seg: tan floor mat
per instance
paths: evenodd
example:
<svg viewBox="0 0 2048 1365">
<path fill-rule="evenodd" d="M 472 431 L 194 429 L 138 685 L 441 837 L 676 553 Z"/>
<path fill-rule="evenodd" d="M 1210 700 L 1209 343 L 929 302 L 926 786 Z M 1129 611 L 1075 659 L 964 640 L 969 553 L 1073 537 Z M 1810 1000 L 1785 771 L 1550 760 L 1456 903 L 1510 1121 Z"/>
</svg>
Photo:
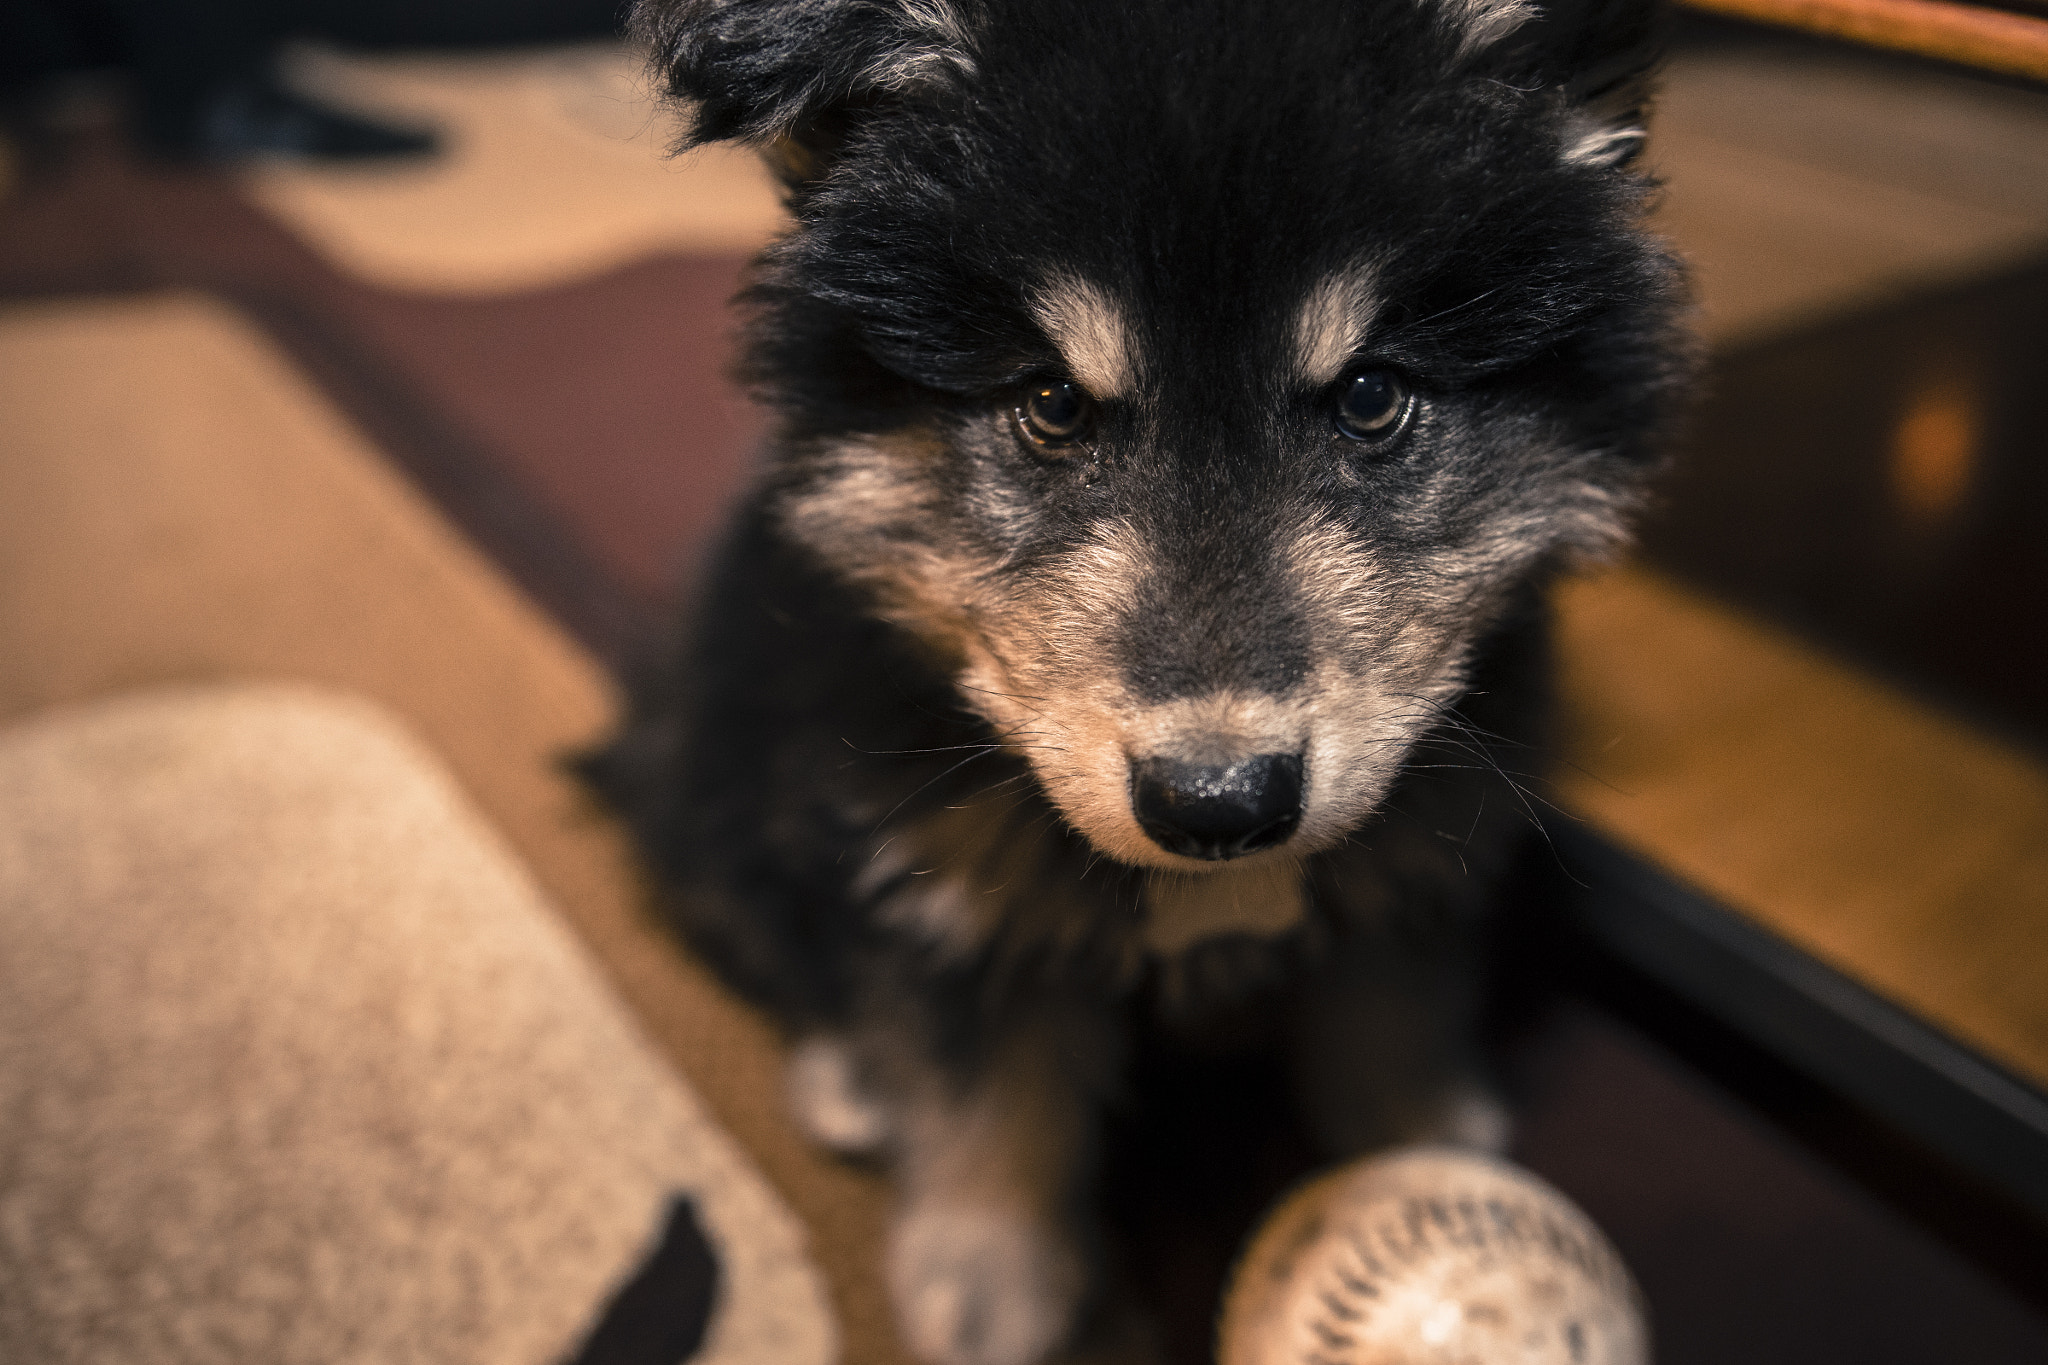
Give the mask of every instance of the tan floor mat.
<svg viewBox="0 0 2048 1365">
<path fill-rule="evenodd" d="M 177 296 L 13 307 L 0 318 L 0 646 L 0 716 L 152 682 L 268 677 L 310 680 L 367 696 L 405 719 L 447 765 L 592 948 L 644 1025 L 805 1221 L 831 1286 L 848 1359 L 870 1365 L 900 1360 L 873 1257 L 885 1206 L 880 1182 L 818 1157 L 783 1119 L 775 1042 L 761 1020 L 738 1006 L 645 920 L 621 835 L 554 766 L 560 755 L 605 731 L 615 700 L 599 671 L 465 542 L 238 316 L 202 298 Z"/>
<path fill-rule="evenodd" d="M 647 1041 L 515 859 L 430 756 L 385 713 L 352 698 L 294 686 L 169 687 L 45 712 L 0 730 L 0 1073 L 0 1284 L 0 1358 L 53 1365 L 436 1361 L 436 1365 L 556 1365 L 580 1346 L 686 1197 L 717 1259 L 715 1307 L 694 1361 L 705 1365 L 829 1365 L 838 1358 L 831 1315 L 800 1224 Z M 677 1275 L 656 1307 L 693 1325 L 704 1282 Z"/>
</svg>

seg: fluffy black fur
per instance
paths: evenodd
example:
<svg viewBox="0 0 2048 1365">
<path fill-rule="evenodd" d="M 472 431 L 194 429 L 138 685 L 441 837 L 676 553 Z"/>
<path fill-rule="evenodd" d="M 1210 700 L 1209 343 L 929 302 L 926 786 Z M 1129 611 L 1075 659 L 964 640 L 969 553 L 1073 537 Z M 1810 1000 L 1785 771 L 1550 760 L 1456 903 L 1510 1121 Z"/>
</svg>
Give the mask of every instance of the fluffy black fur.
<svg viewBox="0 0 2048 1365">
<path fill-rule="evenodd" d="M 1251 1010 L 1307 1036 L 1303 1074 L 1319 1092 L 1354 1090 L 1319 1127 L 1337 1147 L 1453 1130 L 1472 999 L 1462 964 L 1530 810 L 1513 780 L 1543 747 L 1543 583 L 1574 555 L 1603 548 L 1659 454 L 1686 371 L 1676 267 L 1639 225 L 1652 185 L 1629 164 L 1654 48 L 1648 5 L 1598 4 L 1521 21 L 1514 7 L 1403 0 L 952 0 L 644 0 L 636 19 L 675 95 L 695 106 L 694 138 L 759 142 L 786 180 L 795 223 L 753 275 L 745 372 L 782 421 L 763 474 L 721 554 L 675 683 L 639 698 L 633 723 L 590 770 L 633 819 L 689 942 L 799 1039 L 833 1038 L 910 1186 L 891 1271 L 913 1346 L 936 1361 L 1026 1365 L 1065 1337 L 1086 1294 L 1062 1259 L 1084 1262 L 1088 1111 L 1115 1087 L 1122 1031 Z M 1163 923 L 1199 870 L 1141 848 L 1116 822 L 1123 754 L 1082 738 L 1211 694 L 1280 701 L 1354 765 L 1358 780 L 1317 787 L 1299 838 L 1265 859 L 1303 887 L 1301 912 L 1184 934 Z M 1035 450 L 1009 416 L 1025 387 L 1076 368 L 1044 302 L 1078 280 L 1115 306 L 1129 385 L 1102 398 L 1086 449 Z M 1338 278 L 1361 280 L 1361 339 L 1344 372 L 1377 367 L 1413 385 L 1412 418 L 1386 446 L 1355 446 L 1332 431 L 1329 383 L 1302 380 L 1303 300 Z M 1033 1124 L 1066 1156 L 1050 1176 L 946 1177 L 945 1142 L 984 1142 L 967 1111 Z M 916 1230 L 949 1209 L 1010 1207 L 1031 1253 Z"/>
</svg>

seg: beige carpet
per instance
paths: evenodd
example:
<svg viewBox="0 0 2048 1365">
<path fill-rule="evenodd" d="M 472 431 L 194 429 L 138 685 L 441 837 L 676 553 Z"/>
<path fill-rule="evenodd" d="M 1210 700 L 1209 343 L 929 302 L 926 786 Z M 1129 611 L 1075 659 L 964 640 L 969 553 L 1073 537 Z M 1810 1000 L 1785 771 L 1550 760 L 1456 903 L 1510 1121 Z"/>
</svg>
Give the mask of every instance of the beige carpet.
<svg viewBox="0 0 2048 1365">
<path fill-rule="evenodd" d="M 672 160 L 664 155 L 678 128 L 649 96 L 638 51 L 608 43 L 532 52 L 364 57 L 307 49 L 295 64 L 300 82 L 343 103 L 443 129 L 446 154 L 413 165 L 322 167 L 282 164 L 251 168 L 243 177 L 252 196 L 340 267 L 369 282 L 394 289 L 447 294 L 511 292 L 573 282 L 658 252 L 752 252 L 783 221 L 779 195 L 754 154 L 721 145 Z"/>
<path fill-rule="evenodd" d="M 307 680 L 362 695 L 404 719 L 527 864 L 545 894 L 586 942 L 662 1054 L 683 1073 L 805 1223 L 830 1289 L 846 1359 L 869 1365 L 900 1360 L 874 1256 L 886 1201 L 880 1182 L 817 1155 L 783 1117 L 774 1038 L 648 922 L 621 834 L 556 767 L 561 755 L 605 732 L 615 700 L 598 669 L 464 541 L 240 317 L 201 297 L 171 296 L 15 306 L 0 311 L 0 589 L 0 718 L 152 683 L 256 679 Z"/>
<path fill-rule="evenodd" d="M 49 1365 L 390 1365 L 553 1365 L 574 1350 L 663 1228 L 672 1197 L 688 1195 L 719 1261 L 720 1295 L 700 1354 L 705 1365 L 828 1365 L 838 1358 L 832 1318 L 800 1224 L 640 1032 L 522 867 L 435 761 L 389 714 L 353 699 L 299 687 L 232 685 L 162 689 L 43 713 L 0 732 L 0 1114 L 0 1359 Z"/>
</svg>

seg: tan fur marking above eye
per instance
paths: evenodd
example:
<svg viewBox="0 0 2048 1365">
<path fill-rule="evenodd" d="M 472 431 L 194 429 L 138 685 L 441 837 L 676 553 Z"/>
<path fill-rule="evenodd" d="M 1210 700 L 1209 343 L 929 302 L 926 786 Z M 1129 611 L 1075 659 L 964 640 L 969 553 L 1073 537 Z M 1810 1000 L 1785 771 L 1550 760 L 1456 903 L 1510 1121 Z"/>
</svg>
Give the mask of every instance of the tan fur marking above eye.
<svg viewBox="0 0 2048 1365">
<path fill-rule="evenodd" d="M 1124 316 L 1107 293 L 1098 286 L 1072 276 L 1055 276 L 1034 294 L 1030 303 L 1037 322 L 1059 349 L 1072 378 L 1099 400 L 1123 396 L 1133 389 L 1139 368 L 1136 340 Z"/>
<path fill-rule="evenodd" d="M 1309 386 L 1319 388 L 1334 381 L 1350 362 L 1378 311 L 1379 301 L 1374 293 L 1375 273 L 1367 266 L 1329 274 L 1311 289 L 1296 319 L 1297 367 Z"/>
</svg>

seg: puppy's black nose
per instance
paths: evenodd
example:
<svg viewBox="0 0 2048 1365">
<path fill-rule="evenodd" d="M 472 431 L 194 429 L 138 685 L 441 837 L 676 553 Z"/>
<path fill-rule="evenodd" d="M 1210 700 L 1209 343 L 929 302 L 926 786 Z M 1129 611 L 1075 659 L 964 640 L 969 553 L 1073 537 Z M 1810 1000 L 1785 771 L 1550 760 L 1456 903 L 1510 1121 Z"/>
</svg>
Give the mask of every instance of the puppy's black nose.
<svg viewBox="0 0 2048 1365">
<path fill-rule="evenodd" d="M 1302 762 L 1298 755 L 1272 754 L 1252 757 L 1227 766 L 1192 765 L 1161 757 L 1136 761 L 1133 772 L 1133 812 L 1150 839 L 1166 850 L 1187 857 L 1215 861 L 1231 859 L 1281 843 L 1295 831 L 1301 816 Z"/>
</svg>

